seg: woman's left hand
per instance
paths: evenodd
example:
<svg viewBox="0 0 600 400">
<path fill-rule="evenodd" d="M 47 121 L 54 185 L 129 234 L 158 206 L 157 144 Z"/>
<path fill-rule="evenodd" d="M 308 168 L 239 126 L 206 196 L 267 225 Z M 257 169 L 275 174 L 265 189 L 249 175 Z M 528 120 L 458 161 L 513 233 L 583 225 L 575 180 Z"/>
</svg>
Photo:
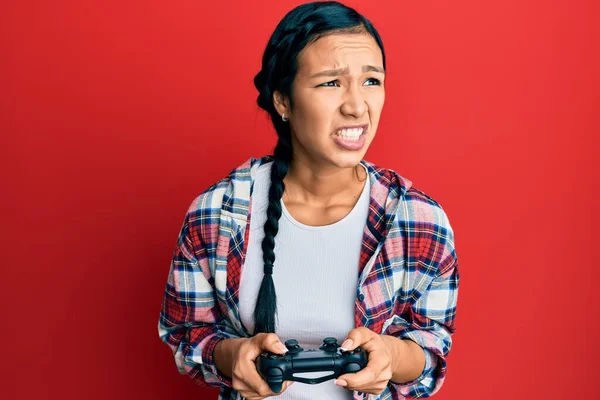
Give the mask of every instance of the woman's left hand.
<svg viewBox="0 0 600 400">
<path fill-rule="evenodd" d="M 365 327 L 361 327 L 351 330 L 342 346 L 346 350 L 352 350 L 360 346 L 368 352 L 368 363 L 362 370 L 356 373 L 345 374 L 336 379 L 335 384 L 349 389 L 372 394 L 381 394 L 383 390 L 387 387 L 388 383 L 392 376 L 396 357 L 395 350 L 390 343 L 390 339 L 397 340 L 399 339 L 378 334 Z"/>
</svg>

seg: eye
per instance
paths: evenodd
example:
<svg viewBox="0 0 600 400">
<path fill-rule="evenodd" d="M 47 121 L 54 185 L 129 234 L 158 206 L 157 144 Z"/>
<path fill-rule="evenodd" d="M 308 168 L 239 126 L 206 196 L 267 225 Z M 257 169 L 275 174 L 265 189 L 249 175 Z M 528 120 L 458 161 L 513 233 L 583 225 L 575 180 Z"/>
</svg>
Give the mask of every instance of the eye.
<svg viewBox="0 0 600 400">
<path fill-rule="evenodd" d="M 372 86 L 376 85 L 379 86 L 381 85 L 381 81 L 379 79 L 375 78 L 370 78 L 366 81 L 368 82 L 371 81 L 375 83 L 372 85 L 366 85 L 368 86 Z"/>
<path fill-rule="evenodd" d="M 334 87 L 329 85 L 330 84 L 334 84 L 339 82 L 336 80 L 333 81 L 327 82 L 320 85 L 318 86 L 330 87 Z"/>
</svg>

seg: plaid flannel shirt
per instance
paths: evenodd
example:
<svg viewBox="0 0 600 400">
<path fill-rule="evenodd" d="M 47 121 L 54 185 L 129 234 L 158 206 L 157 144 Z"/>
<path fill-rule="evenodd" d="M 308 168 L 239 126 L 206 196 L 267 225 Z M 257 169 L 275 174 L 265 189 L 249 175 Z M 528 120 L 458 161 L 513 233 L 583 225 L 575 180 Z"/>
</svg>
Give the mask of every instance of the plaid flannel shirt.
<svg viewBox="0 0 600 400">
<path fill-rule="evenodd" d="M 411 181 L 388 169 L 381 168 L 363 160 L 371 182 L 369 215 L 364 229 L 358 274 L 358 287 L 349 289 L 356 290 L 355 311 L 355 326 L 365 326 L 376 332 L 414 341 L 424 349 L 426 363 L 422 374 L 413 381 L 399 384 L 391 381 L 379 396 L 369 396 L 380 400 L 429 397 L 441 389 L 447 373 L 446 357 L 451 349 L 459 282 L 458 261 L 454 243 L 454 235 L 446 214 L 437 202 L 413 186 Z M 267 156 L 257 159 L 251 158 L 195 198 L 185 216 L 173 254 L 158 324 L 159 336 L 173 351 L 174 359 L 180 373 L 189 375 L 198 385 L 220 387 L 219 400 L 240 399 L 238 392 L 232 388 L 232 381 L 218 371 L 213 360 L 213 350 L 221 339 L 252 336 L 241 323 L 238 306 L 240 278 L 247 248 L 252 204 L 251 199 L 254 179 L 258 166 L 273 159 Z M 367 398 L 367 394 L 354 391 L 353 396 L 355 400 Z"/>
</svg>

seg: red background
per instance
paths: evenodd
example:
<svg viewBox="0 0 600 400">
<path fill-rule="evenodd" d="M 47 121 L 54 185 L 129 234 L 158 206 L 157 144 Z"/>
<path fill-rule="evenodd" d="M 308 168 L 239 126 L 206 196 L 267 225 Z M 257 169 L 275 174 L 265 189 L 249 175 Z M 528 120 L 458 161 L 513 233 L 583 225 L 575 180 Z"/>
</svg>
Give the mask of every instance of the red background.
<svg viewBox="0 0 600 400">
<path fill-rule="evenodd" d="M 57 1 L 4 1 L 0 7 L 0 124 L 2 156 L 2 309 L 0 386 L 5 399 L 115 399 L 216 398 L 216 390 L 197 388 L 188 377 L 178 375 L 168 348 L 159 340 L 156 326 L 170 259 L 187 206 L 198 193 L 248 158 L 271 152 L 276 137 L 264 113 L 255 106 L 256 92 L 252 84 L 265 44 L 278 21 L 298 1 Z M 597 262 L 592 259 L 593 231 L 599 223 L 595 197 L 598 181 L 599 84 L 598 1 L 359 1 L 348 2 L 373 21 L 384 39 L 388 60 L 387 98 L 378 135 L 365 158 L 400 173 L 443 205 L 455 230 L 462 277 L 454 347 L 449 359 L 449 375 L 437 399 L 597 399 L 599 313 Z"/>
</svg>

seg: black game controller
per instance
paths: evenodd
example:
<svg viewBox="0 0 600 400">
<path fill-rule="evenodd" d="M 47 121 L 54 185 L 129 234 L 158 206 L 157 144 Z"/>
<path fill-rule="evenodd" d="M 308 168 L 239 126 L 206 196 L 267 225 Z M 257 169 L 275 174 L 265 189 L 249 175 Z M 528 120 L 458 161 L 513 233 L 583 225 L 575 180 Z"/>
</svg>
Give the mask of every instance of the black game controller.
<svg viewBox="0 0 600 400">
<path fill-rule="evenodd" d="M 284 355 L 267 352 L 262 353 L 256 360 L 257 370 L 262 377 L 268 384 L 274 393 L 280 393 L 284 381 L 295 381 L 310 384 L 316 384 L 339 377 L 344 374 L 358 372 L 366 366 L 368 359 L 367 352 L 359 347 L 351 351 L 342 351 L 335 338 L 329 337 L 323 340 L 323 345 L 318 349 L 303 350 L 295 339 L 290 339 L 285 342 L 288 352 Z M 316 378 L 304 378 L 293 375 L 297 373 L 314 372 L 319 371 L 332 371 L 332 374 Z"/>
</svg>

